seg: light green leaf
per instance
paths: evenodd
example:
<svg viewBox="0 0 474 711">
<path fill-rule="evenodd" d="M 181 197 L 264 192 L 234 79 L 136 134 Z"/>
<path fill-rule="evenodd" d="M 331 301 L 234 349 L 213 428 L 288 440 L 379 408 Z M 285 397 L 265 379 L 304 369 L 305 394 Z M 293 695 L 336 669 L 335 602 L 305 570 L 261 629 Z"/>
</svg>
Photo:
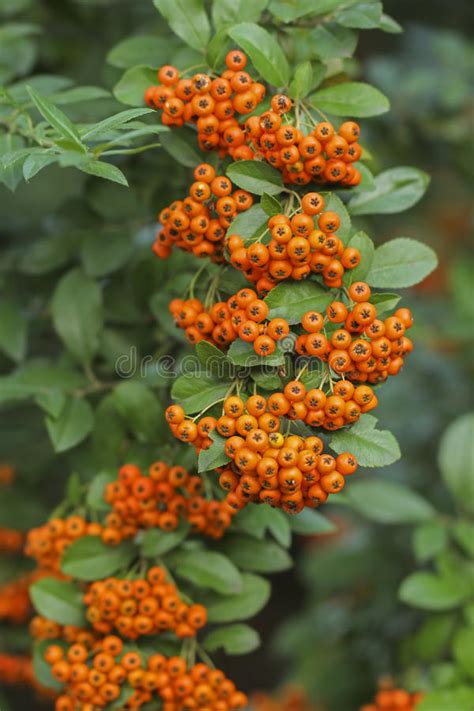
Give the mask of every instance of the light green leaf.
<svg viewBox="0 0 474 711">
<path fill-rule="evenodd" d="M 463 670 L 468 676 L 474 677 L 474 627 L 462 627 L 456 634 L 453 641 L 453 653 L 456 660 Z"/>
<path fill-rule="evenodd" d="M 445 548 L 448 542 L 447 532 L 445 526 L 439 521 L 433 520 L 425 523 L 419 526 L 414 530 L 413 539 L 413 546 L 417 560 L 421 562 L 425 562 L 433 558 Z"/>
<path fill-rule="evenodd" d="M 351 6 L 338 12 L 335 17 L 336 22 L 346 27 L 358 29 L 374 29 L 379 27 L 382 15 L 382 3 L 378 2 L 362 2 Z"/>
<path fill-rule="evenodd" d="M 351 219 L 346 207 L 340 198 L 333 192 L 325 192 L 323 193 L 325 200 L 325 211 L 332 211 L 336 212 L 340 220 L 340 225 L 336 233 L 345 245 L 350 237 L 351 223 Z"/>
<path fill-rule="evenodd" d="M 308 280 L 296 282 L 283 282 L 274 287 L 266 297 L 265 301 L 269 308 L 268 318 L 285 317 L 290 325 L 300 323 L 303 315 L 309 310 L 324 311 L 333 299 L 331 293 L 315 282 Z"/>
<path fill-rule="evenodd" d="M 85 439 L 92 429 L 94 422 L 94 413 L 88 401 L 80 398 L 68 397 L 59 415 L 55 418 L 50 416 L 46 418 L 46 425 L 50 439 L 53 445 L 55 452 L 59 453 L 67 450 L 75 446 Z"/>
<path fill-rule="evenodd" d="M 108 511 L 112 507 L 105 500 L 105 491 L 108 484 L 116 480 L 117 477 L 115 472 L 110 471 L 103 471 L 96 475 L 88 486 L 86 501 L 87 506 L 96 511 Z"/>
<path fill-rule="evenodd" d="M 228 351 L 228 356 L 234 365 L 246 367 L 258 367 L 265 366 L 270 367 L 283 365 L 284 361 L 284 352 L 280 347 L 279 342 L 273 354 L 266 356 L 260 356 L 256 354 L 252 344 L 244 341 L 239 338 L 231 343 L 231 345 Z"/>
<path fill-rule="evenodd" d="M 100 87 L 92 86 L 79 86 L 52 95 L 51 100 L 57 105 L 67 105 L 77 103 L 81 103 L 104 98 L 110 98 L 110 92 Z"/>
<path fill-rule="evenodd" d="M 382 13 L 379 26 L 380 29 L 388 33 L 392 33 L 397 34 L 402 32 L 403 30 L 402 26 L 395 20 L 390 16 L 386 14 Z"/>
<path fill-rule="evenodd" d="M 44 168 L 58 160 L 58 155 L 50 153 L 47 149 L 43 152 L 37 153 L 33 153 L 26 158 L 22 168 L 25 181 L 28 181 L 39 173 Z"/>
<path fill-rule="evenodd" d="M 208 592 L 200 595 L 199 600 L 207 609 L 209 622 L 217 623 L 237 621 L 248 619 L 257 614 L 267 603 L 270 597 L 271 587 L 269 583 L 265 578 L 249 573 L 241 573 L 242 588 L 239 593 L 224 596 L 214 592 Z"/>
<path fill-rule="evenodd" d="M 230 164 L 227 170 L 227 176 L 239 187 L 257 195 L 262 195 L 265 193 L 272 195 L 280 193 L 283 189 L 282 173 L 265 162 L 250 160 L 241 160 Z"/>
<path fill-rule="evenodd" d="M 386 524 L 413 523 L 419 523 L 429 520 L 435 513 L 430 503 L 417 493 L 405 486 L 391 481 L 370 480 L 351 482 L 345 494 L 345 499 L 349 505 L 370 520 Z"/>
<path fill-rule="evenodd" d="M 270 10 L 274 15 L 285 23 L 289 23 L 299 18 L 309 14 L 314 15 L 322 15 L 331 12 L 340 6 L 346 6 L 358 0 L 271 0 L 270 6 Z"/>
<path fill-rule="evenodd" d="M 168 62 L 171 55 L 176 50 L 177 42 L 174 38 L 160 36 L 146 35 L 136 35 L 138 36 L 129 37 L 121 41 L 112 48 L 107 55 L 107 62 L 113 66 L 118 68 L 125 69 L 131 68 L 137 65 L 149 65 L 154 67 L 158 67 Z"/>
<path fill-rule="evenodd" d="M 398 213 L 411 207 L 417 203 L 427 190 L 429 183 L 429 175 L 415 168 L 402 166 L 384 171 L 375 177 L 375 185 L 374 189 L 361 192 L 355 195 L 350 201 L 348 206 L 352 215 L 379 214 L 385 214 Z"/>
<path fill-rule="evenodd" d="M 336 116 L 368 117 L 379 115 L 388 111 L 390 107 L 388 99 L 376 88 L 361 82 L 346 82 L 320 89 L 309 98 L 310 103 L 318 109 Z"/>
<path fill-rule="evenodd" d="M 335 23 L 326 23 L 317 26 L 311 33 L 311 38 L 313 45 L 313 51 L 315 55 L 324 61 L 341 58 L 347 58 L 352 56 L 357 45 L 358 38 L 358 34 L 352 30 Z"/>
<path fill-rule="evenodd" d="M 126 186 L 128 186 L 128 182 L 122 171 L 113 164 L 108 163 L 94 159 L 86 159 L 77 164 L 77 168 L 86 173 L 98 177 Z"/>
<path fill-rule="evenodd" d="M 372 286 L 380 288 L 388 287 L 393 288 L 402 288 L 411 286 L 422 281 L 436 268 L 438 261 L 435 252 L 428 246 L 416 240 L 404 237 L 400 237 L 389 241 L 379 247 L 375 251 L 370 269 L 365 280 Z"/>
<path fill-rule="evenodd" d="M 234 219 L 229 228 L 227 234 L 230 236 L 234 234 L 240 236 L 247 243 L 257 239 L 267 229 L 268 215 L 260 204 L 254 204 L 249 210 L 242 212 Z"/>
<path fill-rule="evenodd" d="M 164 150 L 170 155 L 179 163 L 184 166 L 190 168 L 194 168 L 198 163 L 202 162 L 203 158 L 198 152 L 196 148 L 196 139 L 195 134 L 191 129 L 181 128 L 179 129 L 173 129 L 163 135 L 161 139 L 161 144 Z"/>
<path fill-rule="evenodd" d="M 253 0 L 250 2 L 247 0 L 213 0 L 212 5 L 212 18 L 214 26 L 219 29 L 238 22 L 258 22 L 261 14 L 267 5 L 269 0 Z"/>
<path fill-rule="evenodd" d="M 82 140 L 89 140 L 98 134 L 105 133 L 109 131 L 120 127 L 132 120 L 146 114 L 153 113 L 153 110 L 149 108 L 138 108 L 125 110 L 103 120 L 82 132 L 81 135 Z"/>
<path fill-rule="evenodd" d="M 396 293 L 377 292 L 372 294 L 369 300 L 372 303 L 377 306 L 377 316 L 378 318 L 383 314 L 394 311 L 401 299 L 400 295 Z"/>
<path fill-rule="evenodd" d="M 469 587 L 462 584 L 458 577 L 441 577 L 429 572 L 415 572 L 406 578 L 402 583 L 399 589 L 399 598 L 405 603 L 411 606 L 427 610 L 446 610 L 455 608 L 463 602 L 469 594 Z"/>
<path fill-rule="evenodd" d="M 438 461 L 443 480 L 461 509 L 465 509 L 473 513 L 474 509 L 474 414 L 468 413 L 457 418 L 449 426 L 442 437 L 439 450 Z"/>
<path fill-rule="evenodd" d="M 168 563 L 176 575 L 189 581 L 199 587 L 212 589 L 223 594 L 230 594 L 239 593 L 242 589 L 242 580 L 239 572 L 233 563 L 223 555 L 214 551 L 196 550 L 181 550 L 169 556 Z"/>
<path fill-rule="evenodd" d="M 457 686 L 452 688 L 429 691 L 417 705 L 416 711 L 447 711 L 452 709 L 454 711 L 471 711 L 474 707 L 474 689 L 470 686 Z"/>
<path fill-rule="evenodd" d="M 76 145 L 80 149 L 85 152 L 86 148 L 81 141 L 80 135 L 77 128 L 63 112 L 59 109 L 47 98 L 36 91 L 32 87 L 28 87 L 28 92 L 31 99 L 42 116 L 62 137 Z"/>
<path fill-rule="evenodd" d="M 102 292 L 97 283 L 88 277 L 80 269 L 74 269 L 61 278 L 54 292 L 51 307 L 54 327 L 67 349 L 78 359 L 82 361 L 89 361 L 97 351 L 103 323 Z"/>
<path fill-rule="evenodd" d="M 77 540 L 66 549 L 62 558 L 61 569 L 64 574 L 82 580 L 88 581 L 101 580 L 121 570 L 126 570 L 137 554 L 137 550 L 131 541 L 125 541 L 114 547 L 106 546 L 98 536 L 85 536 Z"/>
<path fill-rule="evenodd" d="M 58 579 L 53 577 L 43 577 L 32 585 L 29 589 L 29 594 L 38 614 L 62 625 L 84 626 L 86 621 L 85 614 L 85 607 L 82 598 L 82 594 L 79 588 L 75 583 Z"/>
<path fill-rule="evenodd" d="M 296 534 L 311 536 L 315 535 L 332 533 L 337 530 L 337 526 L 329 519 L 321 514 L 320 512 L 310 508 L 304 508 L 301 512 L 295 515 L 287 514 L 291 528 Z"/>
<path fill-rule="evenodd" d="M 261 540 L 242 534 L 238 535 L 234 534 L 229 534 L 219 543 L 219 549 L 235 563 L 240 568 L 248 571 L 266 573 L 279 572 L 287 569 L 292 566 L 292 561 L 286 550 L 274 542 L 266 540 Z"/>
<path fill-rule="evenodd" d="M 189 532 L 189 527 L 186 523 L 179 526 L 176 530 L 169 532 L 164 531 L 158 528 L 150 529 L 144 532 L 143 538 L 141 542 L 141 552 L 144 557 L 153 558 L 159 557 L 164 555 L 178 546 L 185 540 Z"/>
<path fill-rule="evenodd" d="M 200 451 L 198 458 L 198 473 L 209 471 L 228 463 L 229 459 L 224 450 L 226 440 L 215 431 L 210 434 L 210 437 L 213 441 L 212 445 L 207 449 Z"/>
<path fill-rule="evenodd" d="M 187 414 L 196 413 L 214 403 L 223 401 L 229 387 L 229 382 L 220 382 L 211 374 L 201 373 L 193 373 L 180 376 L 174 383 L 171 394 L 173 399 L 179 403 L 184 409 Z"/>
<path fill-rule="evenodd" d="M 232 655 L 248 654 L 258 648 L 260 644 L 260 638 L 257 632 L 252 628 L 245 624 L 235 624 L 218 628 L 207 635 L 203 641 L 203 645 L 206 650 L 212 653 L 219 649 L 223 649 L 227 654 Z"/>
<path fill-rule="evenodd" d="M 293 78 L 290 83 L 289 90 L 289 96 L 294 99 L 297 100 L 305 98 L 310 92 L 313 86 L 313 72 L 311 62 L 306 61 L 301 63 L 296 67 Z"/>
<path fill-rule="evenodd" d="M 264 79 L 276 87 L 285 87 L 289 81 L 289 68 L 288 61 L 278 41 L 268 32 L 259 25 L 249 22 L 244 22 L 234 26 L 229 31 L 229 35 L 243 50 L 247 52 L 255 68 Z"/>
<path fill-rule="evenodd" d="M 44 412 L 45 412 L 53 418 L 58 418 L 66 402 L 66 394 L 58 388 L 53 387 L 42 393 L 37 394 L 35 397 L 35 401 L 38 406 L 42 408 Z"/>
<path fill-rule="evenodd" d="M 149 86 L 157 83 L 156 71 L 151 67 L 143 65 L 139 65 L 131 68 L 126 71 L 113 89 L 113 94 L 118 101 L 124 104 L 138 107 L 144 105 L 144 92 Z"/>
<path fill-rule="evenodd" d="M 172 30 L 188 45 L 197 50 L 204 52 L 210 37 L 210 24 L 204 8 L 203 0 L 154 0 L 154 5 L 168 22 Z"/>
<path fill-rule="evenodd" d="M 0 349 L 14 361 L 19 362 L 23 360 L 26 353 L 28 329 L 28 321 L 26 316 L 17 304 L 11 301 L 3 300 L 0 303 Z"/>
</svg>

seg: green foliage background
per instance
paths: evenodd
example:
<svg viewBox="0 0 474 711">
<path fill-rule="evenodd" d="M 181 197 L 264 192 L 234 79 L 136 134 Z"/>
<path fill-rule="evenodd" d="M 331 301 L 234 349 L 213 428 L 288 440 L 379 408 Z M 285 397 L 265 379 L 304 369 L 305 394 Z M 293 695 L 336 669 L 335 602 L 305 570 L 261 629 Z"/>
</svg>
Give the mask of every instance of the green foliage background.
<svg viewBox="0 0 474 711">
<path fill-rule="evenodd" d="M 454 532 L 457 510 L 440 477 L 437 461 L 440 436 L 452 419 L 469 411 L 472 380 L 472 257 L 468 250 L 473 154 L 470 142 L 472 57 L 466 35 L 472 12 L 468 2 L 442 3 L 406 3 L 391 1 L 384 8 L 408 29 L 403 35 L 362 30 L 355 60 L 355 28 L 341 28 L 338 67 L 350 78 L 372 82 L 391 99 L 391 112 L 363 123 L 364 140 L 373 156 L 372 172 L 377 173 L 398 164 L 414 165 L 433 176 L 424 203 L 401 214 L 366 215 L 360 206 L 359 225 L 380 238 L 406 233 L 436 248 L 441 266 L 421 287 L 403 294 L 416 312 L 416 349 L 400 378 L 385 387 L 380 409 L 380 425 L 392 429 L 402 445 L 403 458 L 380 476 L 418 491 L 444 516 L 431 515 L 431 508 L 400 518 L 404 500 L 391 519 L 367 515 L 367 506 L 356 505 L 357 489 L 379 474 L 372 472 L 353 486 L 344 506 L 330 507 L 339 527 L 338 536 L 310 543 L 299 538 L 293 545 L 298 573 L 273 577 L 273 600 L 255 623 L 267 643 L 263 649 L 225 664 L 244 689 L 272 688 L 286 678 L 301 680 L 316 703 L 324 702 L 331 711 L 354 709 L 372 695 L 377 675 L 403 671 L 415 689 L 431 682 L 426 668 L 436 659 L 439 687 L 469 686 L 462 640 L 460 618 L 472 626 L 472 614 L 441 611 L 427 631 L 420 627 L 426 613 L 413 608 L 409 593 L 396 603 L 396 590 L 416 564 L 431 567 L 431 560 L 448 575 L 452 545 L 457 555 L 472 556 Z M 23 182 L 21 163 L 0 167 L 0 207 L 2 238 L 0 324 L 0 461 L 12 463 L 17 469 L 17 484 L 1 492 L 0 525 L 27 528 L 42 522 L 67 490 L 71 502 L 78 496 L 78 475 L 83 482 L 131 457 L 144 463 L 170 452 L 172 444 L 162 416 L 172 379 L 151 369 L 122 380 L 115 373 L 116 358 L 125 356 L 124 368 L 148 355 L 184 357 L 184 341 L 167 316 L 167 302 L 180 294 L 196 270 L 191 258 L 176 254 L 165 264 L 151 254 L 155 216 L 161 207 L 183 192 L 197 158 L 193 148 L 156 133 L 156 121 L 138 113 L 127 115 L 127 124 L 112 126 L 102 146 L 92 142 L 86 160 L 65 143 L 56 161 L 28 183 Z M 0 84 L 12 85 L 15 100 L 36 100 L 20 82 L 47 96 L 87 133 L 87 127 L 142 102 L 136 78 L 148 84 L 153 74 L 135 65 L 155 66 L 170 61 L 184 67 L 200 61 L 196 51 L 207 38 L 199 33 L 190 49 L 174 36 L 149 0 L 40 0 L 0 0 Z M 19 121 L 17 133 L 9 134 L 11 107 L 0 93 L 0 146 L 2 155 L 22 148 L 31 136 L 31 125 Z M 29 647 L 25 633 L 6 626 L 0 629 L 0 645 L 19 652 Z M 9 691 L 0 700 L 3 710 L 41 703 Z M 2 558 L 0 580 L 11 578 L 24 563 Z M 300 41 L 296 61 L 307 60 L 309 42 Z M 429 554 L 423 550 L 424 539 L 441 541 Z M 33 175 L 43 159 L 32 156 L 28 175 Z M 174 459 L 186 462 L 190 452 L 174 449 Z M 472 526 L 472 510 L 458 515 Z M 105 170 L 112 183 L 90 174 Z M 165 150 L 140 148 L 162 141 Z M 133 34 L 161 40 L 126 40 Z M 280 627 L 273 644 L 268 642 L 277 623 Z M 215 3 L 232 10 L 239 3 Z M 34 136 L 47 144 L 48 132 Z M 459 664 L 452 668 L 452 645 Z M 266 15 L 274 30 L 279 20 Z M 285 3 L 271 2 L 281 13 Z M 377 500 L 371 510 L 385 510 Z"/>
</svg>

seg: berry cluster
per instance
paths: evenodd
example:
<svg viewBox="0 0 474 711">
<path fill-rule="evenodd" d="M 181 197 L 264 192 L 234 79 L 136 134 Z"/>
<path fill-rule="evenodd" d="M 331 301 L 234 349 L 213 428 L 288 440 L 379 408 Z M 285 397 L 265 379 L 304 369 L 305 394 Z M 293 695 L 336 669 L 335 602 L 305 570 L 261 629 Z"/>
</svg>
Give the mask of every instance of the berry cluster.
<svg viewBox="0 0 474 711">
<path fill-rule="evenodd" d="M 71 625 L 61 625 L 58 623 L 38 615 L 32 618 L 30 622 L 29 629 L 31 636 L 37 640 L 44 640 L 61 639 L 70 644 L 78 643 L 88 645 L 90 648 L 98 638 L 95 632 L 91 630 Z"/>
<path fill-rule="evenodd" d="M 215 169 L 207 163 L 202 163 L 194 171 L 195 182 L 190 187 L 188 196 L 181 200 L 174 201 L 171 205 L 160 211 L 159 220 L 162 226 L 157 234 L 153 248 L 154 254 L 163 259 L 169 258 L 173 245 L 198 257 L 208 257 L 215 262 L 223 262 L 224 239 L 228 228 L 238 214 L 249 209 L 253 203 L 253 196 L 244 190 L 235 189 L 231 181 L 225 175 L 216 175 Z"/>
<path fill-rule="evenodd" d="M 25 550 L 25 554 L 35 559 L 40 569 L 56 572 L 59 572 L 61 559 L 65 549 L 76 540 L 86 535 L 102 535 L 102 526 L 97 523 L 88 523 L 82 516 L 72 515 L 66 519 L 54 518 L 41 526 L 30 530 L 27 535 Z"/>
<path fill-rule="evenodd" d="M 130 579 L 108 578 L 91 584 L 84 596 L 84 603 L 88 606 L 86 616 L 95 631 L 106 634 L 116 630 L 121 637 L 134 640 L 143 635 L 151 635 L 172 630 L 179 639 L 195 636 L 197 631 L 206 624 L 207 618 L 206 608 L 199 604 L 189 605 L 182 601 L 175 585 L 166 581 L 166 574 L 162 568 L 156 566 L 149 569 L 146 578 Z"/>
<path fill-rule="evenodd" d="M 6 528 L 0 528 L 0 553 L 16 554 L 22 551 L 24 541 L 24 537 L 21 532 L 14 529 Z"/>
<path fill-rule="evenodd" d="M 0 620 L 8 621 L 14 624 L 20 624 L 28 620 L 31 612 L 31 604 L 29 594 L 29 587 L 38 577 L 33 574 L 25 575 L 14 580 L 7 582 L 0 586 Z"/>
<path fill-rule="evenodd" d="M 195 344 L 202 340 L 208 341 L 222 349 L 227 349 L 231 342 L 239 338 L 246 342 L 253 343 L 254 352 L 260 356 L 267 356 L 272 354 L 275 350 L 277 342 L 289 334 L 290 330 L 289 325 L 286 320 L 281 318 L 267 320 L 269 309 L 264 300 L 258 299 L 256 292 L 249 288 L 245 288 L 230 297 L 226 302 L 217 302 L 210 309 L 206 310 L 203 304 L 196 298 L 185 300 L 175 299 L 170 303 L 169 308 L 178 327 L 185 329 L 186 338 L 191 343 Z"/>
<path fill-rule="evenodd" d="M 307 135 L 286 116 L 293 106 L 290 98 L 278 93 L 271 99 L 271 110 L 247 119 L 244 128 L 247 140 L 253 151 L 251 157 L 264 160 L 282 172 L 284 182 L 299 185 L 306 185 L 310 182 L 340 184 L 347 187 L 359 185 L 361 178 L 360 172 L 353 164 L 361 158 L 362 150 L 358 142 L 360 131 L 359 125 L 353 121 L 345 121 L 338 130 L 328 121 L 319 122 Z"/>
<path fill-rule="evenodd" d="M 406 308 L 399 309 L 392 315 L 383 320 L 377 318 L 377 307 L 369 301 L 371 294 L 370 287 L 364 282 L 354 282 L 349 289 L 349 295 L 355 305 L 349 310 L 345 304 L 339 301 L 331 303 L 326 312 L 327 321 L 342 327 L 324 333 L 325 320 L 322 314 L 316 311 L 307 312 L 302 319 L 302 326 L 305 332 L 298 337 L 295 344 L 295 351 L 301 355 L 318 357 L 328 363 L 333 372 L 354 382 L 365 382 L 376 383 L 383 382 L 390 375 L 396 375 L 403 365 L 405 356 L 412 351 L 412 342 L 404 333 L 414 324 L 410 310 Z"/>
<path fill-rule="evenodd" d="M 415 711 L 417 705 L 423 697 L 423 693 L 416 693 L 412 694 L 405 690 L 400 688 L 390 688 L 382 689 L 377 693 L 373 703 L 365 705 L 359 711 Z"/>
<path fill-rule="evenodd" d="M 0 684 L 7 685 L 36 686 L 37 683 L 34 676 L 31 657 L 24 655 L 15 655 L 4 653 L 0 653 Z"/>
<path fill-rule="evenodd" d="M 62 646 L 50 645 L 44 655 L 54 678 L 63 685 L 63 692 L 56 702 L 56 711 L 92 711 L 96 708 L 103 708 L 117 700 L 125 686 L 131 687 L 132 691 L 123 705 L 126 709 L 138 709 L 149 702 L 162 700 L 164 711 L 183 711 L 187 709 L 218 711 L 224 709 L 231 711 L 242 709 L 247 705 L 247 697 L 236 689 L 234 684 L 218 669 L 211 670 L 201 662 L 188 669 L 185 660 L 178 656 L 167 658 L 160 654 L 152 654 L 147 658 L 137 651 L 125 651 L 122 640 L 115 636 L 106 636 L 91 648 L 87 645 L 76 643 L 64 650 Z"/>
<path fill-rule="evenodd" d="M 106 501 L 112 505 L 114 511 L 107 516 L 103 537 L 109 544 L 115 544 L 126 538 L 133 537 L 140 528 L 157 527 L 166 531 L 173 531 L 178 525 L 180 518 L 188 521 L 192 530 L 219 539 L 231 523 L 232 514 L 221 501 L 205 499 L 202 495 L 202 480 L 199 476 L 191 475 L 181 466 L 170 467 L 161 460 L 152 464 L 146 474 L 137 466 L 130 464 L 122 466 L 118 475 L 118 480 L 107 485 L 105 495 Z"/>
<path fill-rule="evenodd" d="M 180 78 L 179 71 L 171 65 L 162 66 L 157 73 L 160 84 L 148 87 L 145 92 L 145 102 L 152 108 L 162 110 L 162 123 L 171 126 L 182 126 L 186 123 L 195 123 L 197 127 L 199 147 L 203 150 L 220 149 L 222 154 L 235 153 L 236 143 L 240 146 L 244 144 L 245 136 L 234 114 L 246 115 L 254 111 L 265 95 L 265 88 L 263 84 L 253 81 L 252 77 L 244 70 L 247 63 L 247 56 L 237 49 L 227 53 L 226 60 L 227 69 L 219 76 L 212 77 L 204 73 L 199 73 L 189 78 Z M 252 151 L 249 149 L 239 152 L 235 158 L 252 158 Z"/>
<path fill-rule="evenodd" d="M 246 247 L 240 235 L 229 236 L 227 243 L 230 254 L 230 263 L 237 269 L 243 272 L 248 280 L 255 283 L 259 293 L 268 293 L 277 283 L 287 279 L 302 280 L 312 273 L 321 275 L 326 286 L 338 288 L 342 285 L 342 278 L 345 270 L 354 268 L 359 264 L 361 256 L 356 248 L 345 246 L 335 233 L 340 225 L 340 219 L 336 212 L 328 210 L 324 211 L 324 197 L 318 193 L 310 192 L 303 196 L 300 209 L 290 216 L 283 214 L 278 214 L 268 219 L 267 230 L 272 235 L 268 246 L 260 241 L 256 241 Z"/>
</svg>

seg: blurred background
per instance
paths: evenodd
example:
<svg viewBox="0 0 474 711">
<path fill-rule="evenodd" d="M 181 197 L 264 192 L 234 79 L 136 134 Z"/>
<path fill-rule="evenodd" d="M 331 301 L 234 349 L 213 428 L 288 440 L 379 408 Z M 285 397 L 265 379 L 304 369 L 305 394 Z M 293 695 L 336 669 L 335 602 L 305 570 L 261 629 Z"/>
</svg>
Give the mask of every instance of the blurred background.
<svg viewBox="0 0 474 711">
<path fill-rule="evenodd" d="M 400 379 L 386 384 L 378 413 L 380 426 L 390 427 L 402 445 L 402 460 L 383 471 L 383 475 L 421 491 L 442 510 L 449 510 L 450 503 L 439 480 L 436 457 L 440 435 L 452 419 L 472 408 L 474 324 L 474 265 L 471 240 L 474 151 L 473 48 L 474 4 L 468 0 L 385 0 L 384 9 L 404 26 L 401 36 L 366 30 L 360 36 L 356 61 L 347 61 L 346 72 L 375 83 L 391 100 L 391 113 L 363 123 L 364 142 L 375 157 L 373 173 L 398 164 L 413 165 L 431 174 L 432 183 L 422 202 L 402 214 L 358 219 L 376 242 L 406 234 L 429 244 L 438 252 L 440 266 L 421 286 L 402 294 L 416 315 L 415 350 Z M 420 622 L 420 614 L 396 601 L 398 583 L 414 568 L 409 527 L 374 524 L 342 507 L 330 506 L 329 514 L 338 523 L 338 533 L 312 539 L 300 537 L 294 542 L 295 570 L 273 577 L 272 600 L 256 622 L 265 645 L 251 655 L 222 662 L 242 689 L 270 691 L 289 682 L 300 685 L 315 706 L 333 711 L 351 711 L 371 698 L 379 676 L 410 672 L 413 648 L 410 641 Z M 32 337 L 39 353 L 57 354 L 57 344 L 51 339 L 44 304 L 60 274 L 74 263 L 84 229 L 96 233 L 126 227 L 134 232 L 134 257 L 127 253 L 107 281 L 106 304 L 112 323 L 102 350 L 105 368 L 134 343 L 142 353 L 177 352 L 183 346 L 167 322 L 158 324 L 157 315 L 164 310 L 158 288 L 174 274 L 171 290 L 177 293 L 193 271 L 193 265 L 179 258 L 165 267 L 150 254 L 151 218 L 186 186 L 190 171 L 175 166 L 164 152 L 154 151 L 129 159 L 122 165 L 132 187 L 128 191 L 69 169 L 48 168 L 48 178 L 20 184 L 13 194 L 0 184 L 2 247 L 0 283 L 7 293 L 27 294 L 36 315 Z M 0 0 L 0 21 L 38 24 L 43 31 L 0 37 L 0 85 L 33 74 L 58 74 L 82 83 L 112 88 L 122 71 L 106 61 L 108 52 L 119 40 L 134 33 L 168 33 L 149 0 Z M 15 468 L 15 484 L 1 483 L 0 526 L 28 526 L 40 523 L 61 497 L 65 471 L 86 471 L 114 448 L 113 441 L 102 447 L 109 413 L 106 397 L 102 402 L 102 430 L 93 431 L 92 443 L 57 458 L 45 434 L 41 413 L 29 403 L 5 401 L 0 414 L 0 463 Z M 95 120 L 121 109 L 112 99 L 68 106 L 69 116 L 78 121 Z M 22 652 L 28 648 L 27 631 L 7 620 L 0 627 L 0 645 Z M 0 696 L 1 711 L 44 707 L 24 690 L 4 690 Z M 6 554 L 1 559 L 0 584 L 28 565 Z M 23 376 L 26 381 L 51 377 L 47 362 L 35 362 Z M 0 375 L 9 374 L 12 360 L 0 354 Z M 64 368 L 64 378 L 69 376 L 65 359 L 54 366 Z M 164 401 L 167 383 L 157 383 Z M 0 177 L 6 183 L 15 177 L 4 172 Z"/>
</svg>

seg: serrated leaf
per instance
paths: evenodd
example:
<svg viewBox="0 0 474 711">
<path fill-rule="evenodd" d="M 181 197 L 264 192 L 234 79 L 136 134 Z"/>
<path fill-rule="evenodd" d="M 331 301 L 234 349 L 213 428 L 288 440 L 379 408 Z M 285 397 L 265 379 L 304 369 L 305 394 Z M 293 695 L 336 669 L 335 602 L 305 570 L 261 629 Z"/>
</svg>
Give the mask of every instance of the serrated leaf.
<svg viewBox="0 0 474 711">
<path fill-rule="evenodd" d="M 394 482 L 386 481 L 371 480 L 352 482 L 347 488 L 345 499 L 349 505 L 370 520 L 387 524 L 410 523 L 421 523 L 432 518 L 435 512 L 430 503 L 417 493 L 402 485 Z"/>
<path fill-rule="evenodd" d="M 282 173 L 263 161 L 245 160 L 241 160 L 230 164 L 227 170 L 227 176 L 239 187 L 257 195 L 262 195 L 265 193 L 272 195 L 280 193 L 283 189 Z"/>
<path fill-rule="evenodd" d="M 283 87 L 287 85 L 289 80 L 289 66 L 286 57 L 277 40 L 267 31 L 262 27 L 256 24 L 248 22 L 244 22 L 230 28 L 229 33 L 230 37 L 247 53 L 255 68 L 264 79 L 276 87 Z"/>
<path fill-rule="evenodd" d="M 186 44 L 195 49 L 204 52 L 206 48 L 210 35 L 210 24 L 204 8 L 204 4 L 202 0 L 154 0 L 154 5 L 167 21 L 171 28 Z"/>
<path fill-rule="evenodd" d="M 137 549 L 131 541 L 125 541 L 114 547 L 106 546 L 98 536 L 86 536 L 75 540 L 65 551 L 62 559 L 61 568 L 63 573 L 80 580 L 89 581 L 100 580 L 114 574 L 120 570 L 128 568 L 131 562 L 137 554 Z"/>
<path fill-rule="evenodd" d="M 320 89 L 309 98 L 309 102 L 318 109 L 336 116 L 369 117 L 379 115 L 388 111 L 390 107 L 388 99 L 376 88 L 361 82 L 345 82 Z"/>
<path fill-rule="evenodd" d="M 370 269 L 365 280 L 372 286 L 380 288 L 386 287 L 395 288 L 405 288 L 421 282 L 436 268 L 438 261 L 435 252 L 428 246 L 416 240 L 404 237 L 400 237 L 389 241 L 379 247 L 375 251 Z"/>
<path fill-rule="evenodd" d="M 237 655 L 250 653 L 259 647 L 260 643 L 260 638 L 257 632 L 249 626 L 244 624 L 235 624 L 216 629 L 207 635 L 203 641 L 203 645 L 206 650 L 212 653 L 219 649 L 223 649 L 228 655 Z"/>
<path fill-rule="evenodd" d="M 430 179 L 428 175 L 422 171 L 408 166 L 403 166 L 387 170 L 375 176 L 375 187 L 371 190 L 364 191 L 354 195 L 348 205 L 351 215 L 380 214 L 386 214 L 397 213 L 410 208 L 418 202 L 427 190 Z"/>
<path fill-rule="evenodd" d="M 37 612 L 41 615 L 62 625 L 84 626 L 86 621 L 85 614 L 85 607 L 82 598 L 82 594 L 77 585 L 72 582 L 62 580 L 52 577 L 44 577 L 34 583 L 29 589 L 29 593 Z"/>
</svg>

